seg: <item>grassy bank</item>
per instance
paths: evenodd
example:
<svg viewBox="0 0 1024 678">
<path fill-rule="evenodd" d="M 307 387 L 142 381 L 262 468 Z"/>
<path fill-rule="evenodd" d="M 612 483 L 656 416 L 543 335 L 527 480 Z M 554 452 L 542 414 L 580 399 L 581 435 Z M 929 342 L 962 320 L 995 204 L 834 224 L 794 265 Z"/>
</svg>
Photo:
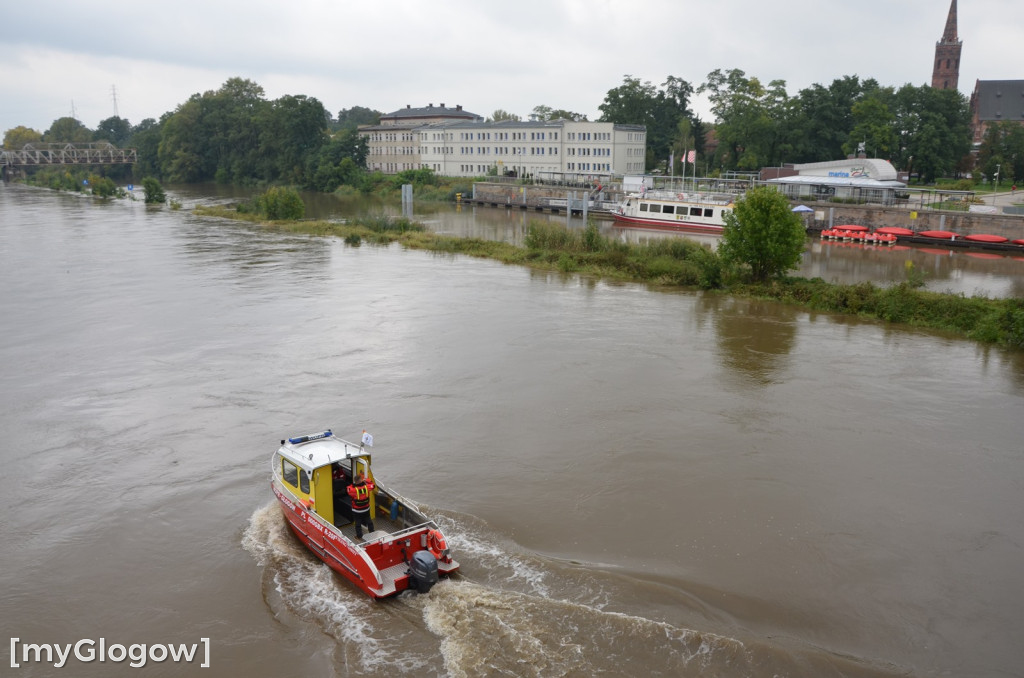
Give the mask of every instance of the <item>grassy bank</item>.
<svg viewBox="0 0 1024 678">
<path fill-rule="evenodd" d="M 994 299 L 928 292 L 920 289 L 921 276 L 909 267 L 907 280 L 886 289 L 866 282 L 853 285 L 832 284 L 819 279 L 788 278 L 764 284 L 752 284 L 743 279 L 743 272 L 725 267 L 719 257 L 710 248 L 685 239 L 661 239 L 643 244 L 628 244 L 601 235 L 593 223 L 582 231 L 547 222 L 531 222 L 523 246 L 471 238 L 460 238 L 430 233 L 421 225 L 406 218 L 363 217 L 344 223 L 317 221 L 262 222 L 268 227 L 290 232 L 338 236 L 350 245 L 399 243 L 410 248 L 493 259 L 506 263 L 617 280 L 646 282 L 777 301 L 813 310 L 854 315 L 902 325 L 952 332 L 979 342 L 1024 349 L 1024 299 Z M 225 208 L 196 208 L 197 213 L 260 222 L 260 218 Z"/>
</svg>

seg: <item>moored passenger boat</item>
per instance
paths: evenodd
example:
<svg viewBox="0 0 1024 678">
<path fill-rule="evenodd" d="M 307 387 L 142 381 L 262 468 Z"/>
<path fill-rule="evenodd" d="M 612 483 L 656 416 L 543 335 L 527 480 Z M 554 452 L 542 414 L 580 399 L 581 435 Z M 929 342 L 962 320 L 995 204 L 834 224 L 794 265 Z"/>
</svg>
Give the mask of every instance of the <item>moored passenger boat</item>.
<svg viewBox="0 0 1024 678">
<path fill-rule="evenodd" d="M 630 194 L 620 203 L 614 214 L 616 225 L 682 231 L 720 233 L 724 230 L 724 213 L 734 208 L 734 197 L 728 194 L 671 192 L 662 190 L 652 190 L 641 193 Z"/>
<path fill-rule="evenodd" d="M 328 431 L 283 440 L 272 460 L 272 487 L 292 532 L 320 559 L 374 598 L 384 598 L 411 588 L 423 593 L 429 591 L 440 575 L 449 575 L 460 567 L 452 558 L 445 538 L 437 524 L 423 515 L 415 504 L 375 481 L 366 447 L 372 447 L 373 438 L 364 432 L 360 444 L 355 444 L 336 437 Z M 373 529 L 359 538 L 353 510 L 366 500 Z M 366 492 L 349 492 L 349 487 L 364 487 Z"/>
</svg>

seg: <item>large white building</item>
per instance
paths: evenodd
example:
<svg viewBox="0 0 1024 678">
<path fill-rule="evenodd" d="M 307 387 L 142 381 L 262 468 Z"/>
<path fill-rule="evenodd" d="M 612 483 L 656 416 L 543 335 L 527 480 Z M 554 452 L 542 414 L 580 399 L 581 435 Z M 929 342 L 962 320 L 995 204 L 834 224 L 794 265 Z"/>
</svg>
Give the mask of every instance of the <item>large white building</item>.
<svg viewBox="0 0 1024 678">
<path fill-rule="evenodd" d="M 463 111 L 461 106 L 450 110 L 443 105 L 439 108 L 431 106 L 419 109 L 408 107 L 382 117 L 380 125 L 359 127 L 359 133 L 368 140 L 367 169 L 391 174 L 410 169 L 428 168 L 443 176 L 481 176 L 489 174 L 524 176 L 538 176 L 551 173 L 601 175 L 644 173 L 646 146 L 646 130 L 644 126 L 596 122 L 577 122 L 568 120 L 484 122 L 480 116 Z"/>
</svg>

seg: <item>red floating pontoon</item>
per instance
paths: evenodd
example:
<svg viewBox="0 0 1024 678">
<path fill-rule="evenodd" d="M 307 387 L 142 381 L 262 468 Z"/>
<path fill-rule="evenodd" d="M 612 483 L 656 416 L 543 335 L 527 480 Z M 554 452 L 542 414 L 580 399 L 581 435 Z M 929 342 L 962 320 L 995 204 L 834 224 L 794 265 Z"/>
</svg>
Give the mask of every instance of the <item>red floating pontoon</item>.
<svg viewBox="0 0 1024 678">
<path fill-rule="evenodd" d="M 991 243 L 1005 243 L 1010 239 L 1002 236 L 987 234 L 971 234 L 964 237 L 969 241 Z"/>
</svg>

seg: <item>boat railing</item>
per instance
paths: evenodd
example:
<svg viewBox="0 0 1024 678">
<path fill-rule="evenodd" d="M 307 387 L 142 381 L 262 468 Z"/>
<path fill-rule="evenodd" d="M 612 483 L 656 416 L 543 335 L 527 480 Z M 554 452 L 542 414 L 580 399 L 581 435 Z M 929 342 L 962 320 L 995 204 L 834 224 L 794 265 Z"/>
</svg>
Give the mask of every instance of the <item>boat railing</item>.
<svg viewBox="0 0 1024 678">
<path fill-rule="evenodd" d="M 714 204 L 725 205 L 733 202 L 734 196 L 729 194 L 715 193 L 699 193 L 663 190 L 650 190 L 645 193 L 640 194 L 640 198 L 652 200 L 680 201 L 696 203 Z"/>
<path fill-rule="evenodd" d="M 424 531 L 430 529 L 439 529 L 438 525 L 432 520 L 427 520 L 429 521 L 408 527 L 398 531 L 385 534 L 372 540 L 362 542 L 359 546 L 364 548 L 368 544 L 375 543 L 381 541 L 395 541 Z"/>
</svg>

